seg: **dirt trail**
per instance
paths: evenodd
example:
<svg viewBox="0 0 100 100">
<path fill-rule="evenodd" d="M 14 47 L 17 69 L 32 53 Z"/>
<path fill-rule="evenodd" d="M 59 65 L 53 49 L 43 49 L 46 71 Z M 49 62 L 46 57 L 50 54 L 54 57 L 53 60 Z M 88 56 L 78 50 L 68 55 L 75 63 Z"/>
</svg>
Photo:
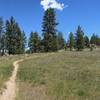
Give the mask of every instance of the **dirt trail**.
<svg viewBox="0 0 100 100">
<path fill-rule="evenodd" d="M 27 56 L 23 59 L 13 62 L 14 69 L 12 73 L 12 75 L 8 81 L 7 81 L 5 85 L 6 85 L 6 88 L 0 96 L 0 100 L 15 100 L 16 96 L 17 87 L 16 82 L 16 77 L 19 66 L 19 63 L 24 61 L 27 60 L 34 58 L 40 57 L 41 56 L 37 56 L 37 55 L 33 57 L 29 57 Z M 44 57 L 49 55 L 51 55 L 49 54 L 45 54 L 47 55 L 41 55 Z M 52 54 L 53 54 L 55 53 L 51 53 L 52 56 Z"/>
<path fill-rule="evenodd" d="M 23 61 L 23 59 L 16 61 L 13 63 L 14 69 L 12 73 L 12 75 L 8 81 L 9 82 L 6 82 L 5 86 L 6 84 L 6 88 L 0 97 L 0 100 L 14 100 L 16 96 L 16 77 L 19 65 L 19 63 Z"/>
</svg>

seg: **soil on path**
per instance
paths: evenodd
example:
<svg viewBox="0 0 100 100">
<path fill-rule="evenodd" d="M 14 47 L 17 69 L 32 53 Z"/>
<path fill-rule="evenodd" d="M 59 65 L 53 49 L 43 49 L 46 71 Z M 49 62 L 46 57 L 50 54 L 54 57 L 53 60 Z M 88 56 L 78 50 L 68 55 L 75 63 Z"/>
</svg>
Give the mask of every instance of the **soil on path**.
<svg viewBox="0 0 100 100">
<path fill-rule="evenodd" d="M 23 61 L 23 59 L 13 62 L 14 70 L 13 69 L 12 75 L 8 81 L 9 82 L 6 82 L 5 86 L 6 84 L 6 88 L 0 97 L 0 100 L 14 100 L 16 96 L 16 89 L 17 91 L 16 82 L 16 77 L 19 65 L 19 63 Z"/>
</svg>

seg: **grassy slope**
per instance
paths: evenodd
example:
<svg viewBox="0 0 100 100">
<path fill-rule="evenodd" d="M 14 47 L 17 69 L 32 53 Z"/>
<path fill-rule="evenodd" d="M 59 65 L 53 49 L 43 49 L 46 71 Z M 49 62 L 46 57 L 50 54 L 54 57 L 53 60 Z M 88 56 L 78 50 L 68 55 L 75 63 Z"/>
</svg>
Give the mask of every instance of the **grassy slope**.
<svg viewBox="0 0 100 100">
<path fill-rule="evenodd" d="M 8 80 L 12 73 L 13 69 L 13 62 L 18 59 L 22 58 L 24 56 L 20 55 L 22 56 L 16 56 L 2 57 L 0 59 L 0 93 L 4 87 L 5 88 L 6 88 L 4 83 Z"/>
<path fill-rule="evenodd" d="M 90 52 L 86 51 L 82 52 L 64 52 L 56 53 L 51 55 L 51 54 L 47 56 L 42 56 L 28 60 L 22 63 L 21 62 L 20 68 L 18 72 L 18 80 L 19 90 L 17 98 L 17 100 L 100 100 L 100 51 L 98 50 L 96 51 Z"/>
</svg>

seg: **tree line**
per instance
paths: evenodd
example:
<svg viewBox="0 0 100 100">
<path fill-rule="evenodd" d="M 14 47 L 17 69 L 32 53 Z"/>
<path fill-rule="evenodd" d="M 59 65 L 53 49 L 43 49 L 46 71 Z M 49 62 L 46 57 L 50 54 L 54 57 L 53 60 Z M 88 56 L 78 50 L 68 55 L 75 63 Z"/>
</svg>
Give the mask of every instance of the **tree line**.
<svg viewBox="0 0 100 100">
<path fill-rule="evenodd" d="M 0 16 L 0 53 L 1 55 L 8 54 L 22 54 L 27 52 L 28 53 L 48 52 L 55 52 L 59 50 L 63 49 L 67 50 L 65 49 L 69 48 L 71 52 L 73 50 L 81 51 L 86 48 L 91 48 L 89 49 L 93 50 L 93 47 L 100 46 L 100 37 L 94 33 L 90 38 L 87 36 L 85 34 L 80 25 L 78 27 L 74 33 L 72 32 L 69 33 L 68 41 L 67 39 L 65 40 L 63 36 L 63 33 L 58 31 L 56 27 L 59 25 L 56 21 L 56 13 L 54 9 L 50 8 L 44 12 L 44 13 L 42 25 L 42 35 L 40 38 L 39 33 L 35 32 L 31 32 L 29 38 L 27 43 L 26 35 L 25 37 L 25 32 L 21 30 L 20 26 L 19 25 L 15 20 L 13 17 L 12 17 L 4 23 L 3 19 Z M 27 44 L 28 43 L 28 50 L 26 47 Z"/>
<path fill-rule="evenodd" d="M 24 31 L 21 31 L 21 30 L 18 24 L 12 16 L 9 20 L 6 20 L 5 24 L 2 18 L 0 18 L 0 53 L 1 55 L 8 54 L 21 54 L 25 52 L 26 39 Z"/>
<path fill-rule="evenodd" d="M 86 48 L 90 48 L 91 51 L 94 50 L 92 49 L 100 46 L 100 37 L 94 33 L 93 34 L 89 40 L 89 37 L 85 35 L 84 31 L 82 30 L 81 26 L 78 26 L 77 31 L 76 29 L 76 33 L 72 34 L 74 33 L 70 32 L 68 42 L 68 46 L 70 49 L 71 52 L 74 48 L 75 49 L 78 51 L 81 51 Z"/>
</svg>

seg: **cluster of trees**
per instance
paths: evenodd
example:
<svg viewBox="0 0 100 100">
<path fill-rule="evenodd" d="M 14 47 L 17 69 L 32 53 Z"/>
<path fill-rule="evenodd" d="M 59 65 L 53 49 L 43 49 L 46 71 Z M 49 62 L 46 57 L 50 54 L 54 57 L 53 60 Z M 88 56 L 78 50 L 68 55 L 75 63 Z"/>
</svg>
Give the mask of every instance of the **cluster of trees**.
<svg viewBox="0 0 100 100">
<path fill-rule="evenodd" d="M 66 45 L 66 43 L 63 37 L 63 34 L 62 33 L 57 31 L 56 28 L 56 26 L 59 24 L 56 22 L 56 18 L 54 9 L 48 9 L 45 13 L 43 18 L 42 29 L 42 36 L 41 38 L 37 32 L 32 32 L 31 31 L 30 36 L 28 40 L 28 48 L 29 48 L 28 50 L 25 48 L 27 44 L 26 35 L 25 37 L 25 32 L 20 29 L 22 28 L 20 28 L 18 23 L 17 23 L 13 17 L 12 16 L 9 20 L 8 19 L 5 23 L 1 17 L 0 19 L 0 51 L 1 55 L 8 54 L 20 54 L 25 53 L 26 49 L 28 53 L 45 52 L 54 52 L 56 51 L 64 48 L 64 45 Z"/>
<path fill-rule="evenodd" d="M 0 18 L 0 53 L 1 55 L 8 54 L 21 54 L 25 52 L 25 46 L 26 40 L 25 33 L 22 31 L 21 30 L 18 24 L 14 19 L 12 16 L 11 18 L 4 23 L 4 22 L 2 18 Z"/>
<path fill-rule="evenodd" d="M 31 53 L 46 52 L 54 52 L 58 50 L 64 49 L 65 45 L 67 48 L 66 43 L 65 39 L 64 41 L 63 34 L 60 32 L 59 31 L 54 39 L 53 38 L 49 38 L 48 35 L 49 34 L 44 34 L 47 36 L 43 36 L 45 37 L 41 39 L 41 38 L 37 32 L 31 32 L 30 35 L 28 43 L 29 50 L 26 52 Z"/>
<path fill-rule="evenodd" d="M 82 26 L 78 26 L 76 33 L 74 34 L 71 32 L 70 31 L 68 42 L 67 44 L 70 49 L 71 52 L 74 48 L 75 49 L 78 51 L 81 51 L 86 48 L 90 48 L 90 50 L 94 50 L 92 49 L 98 46 L 100 46 L 100 40 L 99 36 L 94 33 L 89 40 L 89 37 L 85 35 L 81 27 Z"/>
<path fill-rule="evenodd" d="M 42 34 L 41 38 L 37 32 L 31 32 L 28 41 L 28 48 L 30 48 L 26 51 L 29 53 L 44 52 L 54 52 L 58 50 L 65 49 L 69 47 L 72 52 L 73 49 L 77 49 L 75 50 L 80 51 L 84 49 L 85 48 L 89 48 L 93 46 L 100 46 L 100 39 L 98 35 L 94 34 L 92 36 L 89 40 L 89 38 L 87 35 L 86 37 L 81 27 L 79 25 L 75 33 L 70 32 L 68 41 L 66 42 L 64 38 L 62 33 L 57 30 L 56 27 L 59 24 L 56 21 L 56 14 L 54 9 L 50 8 L 44 12 L 44 13 L 42 25 Z M 0 20 L 0 54 L 3 55 L 6 53 L 9 54 L 20 54 L 25 53 L 26 47 L 25 49 L 27 41 L 26 40 L 25 32 L 21 30 L 18 23 L 17 23 L 13 17 L 12 17 L 4 23 L 3 19 L 1 17 Z"/>
<path fill-rule="evenodd" d="M 47 12 L 46 10 L 43 18 L 42 29 L 42 38 L 38 36 L 38 33 L 36 32 L 31 32 L 29 40 L 29 44 L 28 42 L 31 54 L 33 52 L 54 52 L 56 51 L 64 48 L 64 45 L 66 45 L 66 43 L 63 37 L 63 34 L 62 33 L 57 31 L 56 28 L 56 27 L 58 24 L 56 21 L 56 17 L 54 9 L 50 9 L 52 8 L 48 9 L 47 8 Z"/>
<path fill-rule="evenodd" d="M 89 37 L 85 35 L 83 30 L 82 30 L 81 26 L 78 26 L 77 30 L 76 31 L 74 35 L 72 32 L 70 32 L 68 42 L 65 41 L 62 33 L 57 30 L 56 27 L 59 24 L 56 21 L 56 17 L 55 10 L 51 8 L 50 8 L 46 10 L 43 18 L 42 29 L 42 34 L 43 32 L 42 37 L 43 35 L 42 40 L 38 35 L 38 33 L 34 33 L 32 32 L 30 36 L 30 38 L 29 47 L 31 52 L 42 52 L 40 51 L 47 52 L 54 52 L 58 50 L 66 48 L 70 48 L 71 52 L 74 49 L 78 50 L 76 51 L 81 51 L 85 48 L 91 48 L 92 51 L 93 49 L 93 47 L 98 46 L 100 46 L 100 40 L 99 36 L 94 33 L 90 39 L 89 38 Z"/>
</svg>

